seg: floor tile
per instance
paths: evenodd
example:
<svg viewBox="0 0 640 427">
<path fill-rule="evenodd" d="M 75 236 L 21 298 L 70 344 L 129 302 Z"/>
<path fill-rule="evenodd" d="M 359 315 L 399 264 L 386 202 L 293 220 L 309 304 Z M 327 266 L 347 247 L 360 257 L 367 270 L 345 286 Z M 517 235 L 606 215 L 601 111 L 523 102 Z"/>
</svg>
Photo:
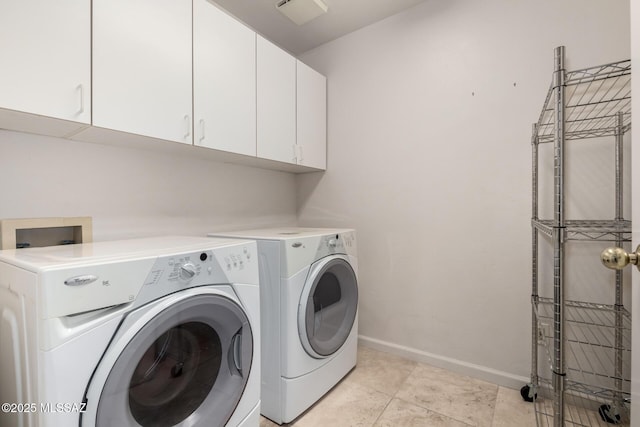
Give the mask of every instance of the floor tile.
<svg viewBox="0 0 640 427">
<path fill-rule="evenodd" d="M 498 389 L 497 385 L 461 375 L 423 364 L 419 364 L 402 386 L 396 395 L 396 397 L 451 418 L 481 427 L 490 427 L 492 422 Z"/>
<path fill-rule="evenodd" d="M 267 418 L 261 416 L 260 420 L 259 427 L 278 427 L 278 425 Z"/>
<path fill-rule="evenodd" d="M 307 412 L 293 423 L 297 427 L 357 426 L 362 427 L 370 427 L 381 414 L 391 399 L 388 395 L 355 383 L 346 378 Z"/>
<path fill-rule="evenodd" d="M 492 427 L 511 427 L 516 426 L 531 427 L 536 425 L 534 407 L 533 403 L 525 402 L 522 398 L 519 390 L 515 390 L 504 387 L 499 387 L 497 395 L 494 415 Z"/>
<path fill-rule="evenodd" d="M 461 427 L 475 426 L 482 427 L 520 427 L 535 426 L 534 405 L 523 401 L 518 390 L 514 390 L 392 355 L 365 347 L 359 347 L 357 367 L 323 398 L 290 425 L 296 427 L 373 427 L 420 427 L 424 426 Z M 261 416 L 260 427 L 278 427 L 278 425 Z"/>
<path fill-rule="evenodd" d="M 470 427 L 471 425 L 442 415 L 404 401 L 399 399 L 393 399 L 380 417 L 374 425 L 376 427 L 420 427 L 424 426 L 443 427 Z"/>
<path fill-rule="evenodd" d="M 364 347 L 358 348 L 358 356 L 356 368 L 349 374 L 349 380 L 359 384 L 365 386 L 392 396 L 398 391 L 403 383 L 419 363 L 404 358 Z"/>
</svg>

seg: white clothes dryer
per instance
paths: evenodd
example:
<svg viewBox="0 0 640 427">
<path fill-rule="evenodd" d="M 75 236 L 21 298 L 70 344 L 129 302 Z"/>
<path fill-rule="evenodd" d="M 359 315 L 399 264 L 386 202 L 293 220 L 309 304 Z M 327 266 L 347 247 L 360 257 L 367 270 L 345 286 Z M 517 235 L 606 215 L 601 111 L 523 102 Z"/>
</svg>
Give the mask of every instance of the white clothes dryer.
<svg viewBox="0 0 640 427">
<path fill-rule="evenodd" d="M 256 242 L 251 241 L 197 237 L 165 237 L 0 251 L 0 402 L 4 403 L 0 416 L 0 425 L 4 427 L 47 427 L 212 426 L 255 427 L 259 426 L 260 388 L 260 346 L 258 266 Z"/>
<path fill-rule="evenodd" d="M 241 231 L 209 234 L 215 236 L 256 239 L 258 245 L 260 276 L 262 340 L 262 369 L 261 414 L 280 424 L 290 422 L 311 406 L 344 377 L 356 364 L 357 353 L 358 305 L 357 258 L 355 230 L 345 229 L 285 228 Z"/>
</svg>

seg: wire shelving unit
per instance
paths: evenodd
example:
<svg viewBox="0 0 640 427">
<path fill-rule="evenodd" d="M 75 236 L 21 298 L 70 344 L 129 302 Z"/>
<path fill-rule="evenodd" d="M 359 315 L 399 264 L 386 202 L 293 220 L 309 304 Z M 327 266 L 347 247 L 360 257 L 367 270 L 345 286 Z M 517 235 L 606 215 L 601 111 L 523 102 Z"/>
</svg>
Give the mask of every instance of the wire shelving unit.
<svg viewBox="0 0 640 427">
<path fill-rule="evenodd" d="M 532 335 L 531 382 L 521 389 L 522 398 L 535 402 L 536 422 L 541 427 L 629 425 L 631 342 L 631 315 L 623 304 L 623 273 L 615 271 L 615 296 L 609 301 L 599 304 L 565 299 L 565 246 L 570 241 L 613 242 L 619 247 L 631 241 L 631 222 L 623 218 L 623 137 L 631 128 L 631 61 L 627 60 L 574 71 L 565 71 L 565 48 L 561 46 L 554 51 L 554 73 L 539 119 L 533 126 L 532 143 Z M 615 215 L 613 219 L 571 220 L 565 217 L 565 142 L 610 137 L 615 144 Z M 553 144 L 553 218 L 539 219 L 539 148 L 540 144 Z M 547 239 L 553 247 L 553 296 L 540 296 L 540 239 Z"/>
</svg>

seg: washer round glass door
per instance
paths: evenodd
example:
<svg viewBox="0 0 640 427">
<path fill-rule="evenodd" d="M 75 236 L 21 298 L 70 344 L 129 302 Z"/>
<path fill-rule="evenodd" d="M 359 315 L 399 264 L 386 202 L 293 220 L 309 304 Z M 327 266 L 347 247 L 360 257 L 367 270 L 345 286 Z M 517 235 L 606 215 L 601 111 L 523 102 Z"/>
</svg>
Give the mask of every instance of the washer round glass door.
<svg viewBox="0 0 640 427">
<path fill-rule="evenodd" d="M 321 358 L 329 356 L 341 348 L 351 332 L 356 316 L 358 300 L 358 291 L 356 275 L 350 264 L 343 257 L 327 257 L 312 265 L 308 278 L 302 293 L 298 316 L 298 326 L 302 344 L 309 355 L 316 358 Z"/>
<path fill-rule="evenodd" d="M 155 427 L 176 426 L 223 426 L 229 420 L 242 396 L 249 374 L 253 352 L 253 339 L 249 323 L 243 310 L 233 301 L 221 295 L 207 294 L 190 297 L 169 306 L 140 329 L 124 348 L 110 370 L 101 393 L 97 409 L 96 426 L 151 426 Z"/>
</svg>

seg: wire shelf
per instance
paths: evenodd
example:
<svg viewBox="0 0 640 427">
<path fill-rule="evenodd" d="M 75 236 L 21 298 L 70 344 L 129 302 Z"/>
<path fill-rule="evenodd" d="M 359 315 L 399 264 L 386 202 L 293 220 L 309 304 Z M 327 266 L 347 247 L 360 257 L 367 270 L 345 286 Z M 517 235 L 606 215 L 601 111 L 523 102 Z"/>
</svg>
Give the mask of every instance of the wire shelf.
<svg viewBox="0 0 640 427">
<path fill-rule="evenodd" d="M 630 379 L 631 359 L 631 315 L 624 307 L 576 301 L 565 301 L 565 327 L 564 332 L 566 359 L 566 376 L 565 401 L 569 405 L 565 411 L 565 421 L 567 425 L 590 426 L 609 425 L 598 415 L 598 410 L 601 405 L 609 405 L 615 407 L 623 422 L 629 419 Z M 547 355 L 549 371 L 539 371 L 540 402 L 536 402 L 536 415 L 539 425 L 545 425 L 542 421 L 548 416 L 553 419 L 553 401 L 543 396 L 550 396 L 552 391 L 551 382 L 548 378 L 551 372 L 553 339 L 549 332 L 554 320 L 554 299 L 539 297 L 534 306 L 540 334 L 538 342 Z M 622 347 L 615 346 L 617 337 Z M 621 372 L 615 372 L 616 366 L 620 366 Z"/>
<path fill-rule="evenodd" d="M 580 387 L 574 384 L 568 383 L 565 393 L 564 422 L 564 426 L 599 427 L 611 427 L 613 424 L 607 422 L 600 416 L 599 411 L 601 403 L 592 399 L 590 395 L 583 392 Z M 552 386 L 550 380 L 541 378 L 539 381 L 538 392 L 538 397 L 534 402 L 536 422 L 537 426 L 554 426 L 554 413 L 552 393 Z M 625 427 L 630 426 L 630 413 L 628 404 L 619 405 L 617 412 L 620 417 L 619 423 L 614 425 Z"/>
<path fill-rule="evenodd" d="M 551 84 L 532 134 L 532 331 L 531 382 L 520 389 L 524 401 L 536 401 L 537 425 L 570 426 L 606 426 L 610 422 L 628 424 L 629 417 L 631 358 L 630 314 L 623 306 L 623 273 L 616 272 L 614 305 L 599 304 L 566 300 L 567 282 L 565 278 L 565 247 L 568 240 L 615 242 L 616 247 L 631 241 L 631 222 L 623 219 L 623 174 L 625 133 L 631 129 L 631 61 L 626 60 L 569 72 L 565 70 L 565 47 L 559 45 L 554 51 L 554 70 Z M 615 168 L 615 220 L 565 220 L 565 187 L 566 141 L 613 136 Z M 553 143 L 553 220 L 539 218 L 539 147 L 540 143 Z M 553 298 L 539 297 L 539 284 L 539 241 L 541 237 L 549 239 L 553 246 Z"/>
<path fill-rule="evenodd" d="M 565 76 L 566 93 L 565 116 L 565 140 L 582 139 L 615 135 L 619 132 L 624 133 L 631 128 L 631 60 L 626 60 L 604 65 L 568 72 Z M 554 86 L 553 82 L 547 94 L 540 117 L 537 123 L 537 143 L 553 143 L 555 130 L 554 119 L 555 110 L 553 92 Z M 618 125 L 618 116 L 619 112 L 623 113 L 622 126 Z"/>
<path fill-rule="evenodd" d="M 627 220 L 566 220 L 565 224 L 566 240 L 584 240 L 605 241 L 618 242 L 616 241 L 631 242 L 631 221 Z M 549 237 L 553 236 L 554 220 L 534 220 L 531 221 L 532 226 Z"/>
</svg>

